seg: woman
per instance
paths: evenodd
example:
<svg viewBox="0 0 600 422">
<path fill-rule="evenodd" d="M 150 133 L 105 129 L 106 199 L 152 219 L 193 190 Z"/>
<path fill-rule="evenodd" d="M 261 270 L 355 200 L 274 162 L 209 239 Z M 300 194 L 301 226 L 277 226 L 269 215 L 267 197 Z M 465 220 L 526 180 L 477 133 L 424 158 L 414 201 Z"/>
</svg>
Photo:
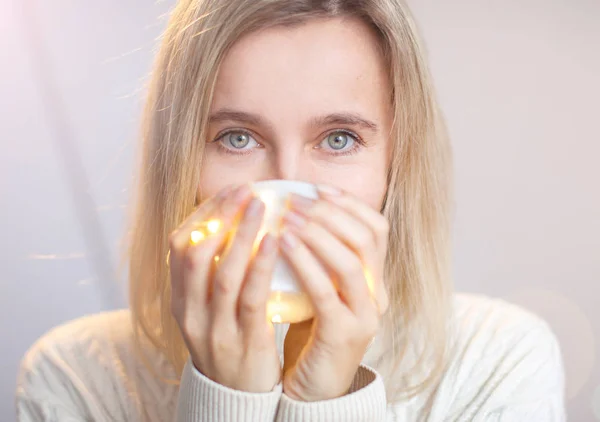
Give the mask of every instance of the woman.
<svg viewBox="0 0 600 422">
<path fill-rule="evenodd" d="M 130 248 L 130 310 L 87 317 L 57 328 L 40 340 L 24 359 L 16 397 L 20 421 L 89 420 L 158 421 L 564 421 L 563 374 L 558 344 L 547 325 L 535 316 L 498 300 L 451 293 L 449 224 L 451 168 L 449 146 L 414 23 L 402 0 L 181 0 L 173 11 L 156 64 L 145 111 L 138 197 Z M 245 184 L 268 179 L 300 180 L 320 185 L 318 200 L 293 198 L 281 238 L 265 235 L 255 256 L 252 245 L 265 209 Z M 313 303 L 316 318 L 304 323 L 274 327 L 265 317 L 271 271 L 278 253 L 287 259 Z M 190 244 L 191 230 L 216 215 L 222 219 L 222 230 L 195 245 Z M 228 226 L 241 219 L 231 245 L 221 252 Z"/>
</svg>

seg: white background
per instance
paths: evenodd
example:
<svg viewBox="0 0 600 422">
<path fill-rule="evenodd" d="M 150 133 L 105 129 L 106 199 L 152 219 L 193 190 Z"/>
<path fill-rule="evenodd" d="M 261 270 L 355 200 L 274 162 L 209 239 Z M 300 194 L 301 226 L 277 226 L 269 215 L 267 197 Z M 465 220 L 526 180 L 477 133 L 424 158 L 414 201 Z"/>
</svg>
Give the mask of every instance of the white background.
<svg viewBox="0 0 600 422">
<path fill-rule="evenodd" d="M 539 313 L 551 323 L 561 342 L 566 365 L 569 420 L 580 422 L 600 420 L 600 154 L 600 2 L 596 0 L 413 0 L 413 7 L 430 52 L 431 64 L 453 141 L 456 170 L 455 273 L 457 289 L 505 297 Z M 150 1 L 0 0 L 0 222 L 0 420 L 14 421 L 13 403 L 16 373 L 20 357 L 36 338 L 56 324 L 82 315 L 125 305 L 124 294 L 114 296 L 115 280 L 99 280 L 96 262 L 107 272 L 116 269 L 132 167 L 133 149 L 144 92 L 143 85 L 151 66 L 155 43 L 166 22 L 163 16 L 175 1 Z M 55 80 L 58 96 L 47 103 L 36 76 Z M 48 57 L 43 62 L 29 37 L 38 32 Z M 77 153 L 65 162 L 65 141 L 71 139 Z M 91 239 L 94 249 L 86 248 L 86 239 Z M 65 125 L 58 135 L 56 121 Z M 123 281 L 117 291 L 125 292 Z"/>
</svg>

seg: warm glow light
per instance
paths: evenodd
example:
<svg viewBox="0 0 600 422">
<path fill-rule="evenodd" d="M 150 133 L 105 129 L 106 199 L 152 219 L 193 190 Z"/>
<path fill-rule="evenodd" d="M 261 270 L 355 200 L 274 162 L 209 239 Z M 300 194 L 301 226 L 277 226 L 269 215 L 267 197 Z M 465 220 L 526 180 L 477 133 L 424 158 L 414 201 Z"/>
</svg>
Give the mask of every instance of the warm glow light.
<svg viewBox="0 0 600 422">
<path fill-rule="evenodd" d="M 283 292 L 277 291 L 272 291 L 267 306 L 267 319 L 274 323 L 294 323 L 304 321 L 311 318 L 314 314 L 310 301 L 307 295 L 300 293 Z"/>
<path fill-rule="evenodd" d="M 220 258 L 221 257 L 217 255 L 217 256 L 214 257 L 214 261 L 217 262 L 219 262 Z"/>
<path fill-rule="evenodd" d="M 221 225 L 220 221 L 218 220 L 210 220 L 207 224 L 207 230 L 212 234 L 216 234 L 219 229 Z"/>
<path fill-rule="evenodd" d="M 264 237 L 267 233 L 267 229 L 261 228 L 258 233 L 255 239 L 253 246 L 252 252 L 253 256 L 257 253 L 261 243 Z"/>
<path fill-rule="evenodd" d="M 259 194 L 260 199 L 264 202 L 266 207 L 271 207 L 275 204 L 276 198 L 275 192 L 271 191 L 264 191 Z"/>
<path fill-rule="evenodd" d="M 195 230 L 193 231 L 192 231 L 190 235 L 190 239 L 193 244 L 197 244 L 198 243 L 205 238 L 205 237 L 204 233 L 200 231 Z"/>
</svg>

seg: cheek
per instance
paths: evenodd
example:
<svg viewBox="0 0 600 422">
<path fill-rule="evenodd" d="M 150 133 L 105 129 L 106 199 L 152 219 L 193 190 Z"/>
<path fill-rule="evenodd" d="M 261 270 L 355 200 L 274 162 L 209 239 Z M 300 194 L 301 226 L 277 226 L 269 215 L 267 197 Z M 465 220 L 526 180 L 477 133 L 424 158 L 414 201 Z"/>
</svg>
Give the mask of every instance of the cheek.
<svg viewBox="0 0 600 422">
<path fill-rule="evenodd" d="M 255 170 L 252 166 L 236 164 L 219 155 L 214 153 L 207 153 L 204 158 L 201 170 L 199 183 L 197 189 L 197 196 L 199 202 L 217 194 L 223 189 L 229 186 L 251 182 L 256 179 L 254 176 Z"/>
<path fill-rule="evenodd" d="M 221 178 L 215 176 L 218 175 L 210 173 L 210 169 L 203 168 L 201 172 L 200 182 L 198 186 L 197 193 L 198 202 L 201 202 L 208 198 L 217 194 L 218 192 L 231 184 Z"/>
<path fill-rule="evenodd" d="M 358 165 L 345 169 L 342 173 L 328 175 L 329 183 L 346 191 L 358 198 L 373 208 L 379 211 L 381 210 L 387 189 L 387 176 L 389 165 L 388 150 L 387 149 L 373 153 L 367 157 Z"/>
<path fill-rule="evenodd" d="M 388 167 L 383 157 L 375 157 L 371 156 L 354 165 L 343 168 L 337 168 L 333 171 L 329 171 L 319 174 L 319 183 L 329 184 L 339 188 L 349 193 L 364 202 L 374 209 L 380 211 L 382 207 L 387 187 L 387 173 Z"/>
</svg>

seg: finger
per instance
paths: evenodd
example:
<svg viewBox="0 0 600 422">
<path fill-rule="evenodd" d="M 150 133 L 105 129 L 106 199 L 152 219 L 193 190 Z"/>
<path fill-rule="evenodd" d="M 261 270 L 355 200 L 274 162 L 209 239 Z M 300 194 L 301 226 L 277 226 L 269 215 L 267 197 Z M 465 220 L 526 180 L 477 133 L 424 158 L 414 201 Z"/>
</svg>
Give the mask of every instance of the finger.
<svg viewBox="0 0 600 422">
<path fill-rule="evenodd" d="M 327 229 L 342 241 L 360 257 L 366 264 L 373 265 L 377 262 L 378 251 L 375 236 L 371 229 L 356 217 L 344 209 L 328 201 L 322 200 L 314 200 L 298 195 L 293 195 L 289 198 L 292 211 L 299 213 L 311 220 L 315 221 Z"/>
<path fill-rule="evenodd" d="M 321 261 L 326 268 L 330 269 L 333 273 L 342 297 L 354 313 L 359 313 L 370 301 L 370 296 L 362 260 L 339 239 L 323 226 L 312 220 L 308 221 L 298 214 L 289 211 L 283 220 L 286 227 L 299 237 L 314 253 L 317 259 Z"/>
<path fill-rule="evenodd" d="M 213 279 L 213 295 L 211 299 L 212 310 L 215 318 L 226 324 L 234 322 L 237 316 L 236 308 L 240 290 L 253 254 L 253 246 L 262 222 L 265 206 L 259 198 L 253 198 L 246 208 L 242 220 L 237 228 L 232 241 L 222 255 Z"/>
<path fill-rule="evenodd" d="M 208 217 L 210 215 L 214 214 L 219 205 L 223 203 L 236 188 L 233 186 L 228 186 L 215 195 L 207 199 L 200 204 L 193 213 L 190 214 L 180 225 L 176 230 L 172 232 L 169 239 L 170 243 L 171 253 L 177 249 L 184 249 L 188 246 L 190 232 L 201 222 L 205 221 Z"/>
<path fill-rule="evenodd" d="M 284 230 L 281 237 L 281 248 L 284 257 L 298 278 L 304 289 L 310 298 L 314 308 L 316 316 L 326 320 L 344 309 L 337 292 L 326 270 L 309 249 L 300 240 L 295 234 L 288 230 Z"/>
<path fill-rule="evenodd" d="M 364 202 L 353 196 L 336 188 L 322 185 L 318 185 L 317 188 L 320 197 L 329 201 L 339 206 L 360 220 L 371 229 L 375 237 L 378 247 L 385 249 L 387 248 L 389 229 L 389 222 L 381 213 Z"/>
<path fill-rule="evenodd" d="M 386 250 L 379 247 L 374 232 L 361 220 L 338 205 L 326 200 L 315 200 L 293 194 L 290 198 L 291 209 L 326 228 L 359 256 L 363 264 L 368 287 L 371 294 L 377 302 L 387 302 L 383 296 L 385 288 L 381 282 L 375 283 L 383 278 L 379 273 L 385 261 Z M 292 224 L 301 221 L 296 218 L 292 218 L 288 220 Z"/>
<path fill-rule="evenodd" d="M 255 331 L 264 327 L 266 321 L 267 303 L 270 292 L 270 284 L 277 256 L 277 242 L 273 235 L 266 233 L 261 242 L 257 255 L 253 260 L 249 270 L 240 295 L 239 302 L 239 317 L 240 325 L 249 336 Z"/>
<path fill-rule="evenodd" d="M 206 200 L 169 236 L 169 250 L 167 258 L 167 262 L 170 268 L 171 279 L 181 279 L 182 265 L 174 265 L 174 261 L 181 261 L 186 253 L 190 244 L 190 237 L 193 231 L 200 225 L 209 221 L 209 216 L 218 214 L 218 210 L 227 206 L 232 207 L 228 203 L 233 203 L 235 207 L 239 208 L 241 199 L 243 199 L 243 195 L 238 195 L 239 188 L 228 187 L 219 192 L 220 193 Z M 224 230 L 230 224 L 232 219 L 226 214 L 220 213 L 225 217 L 220 219 L 220 226 L 217 227 L 218 231 Z M 247 195 L 247 191 L 241 193 Z"/>
<path fill-rule="evenodd" d="M 171 306 L 174 312 L 180 312 L 191 303 L 197 304 L 204 308 L 207 300 L 209 287 L 207 280 L 215 255 L 222 247 L 233 219 L 234 210 L 240 207 L 239 203 L 247 193 L 241 188 L 227 188 L 203 203 L 196 212 L 191 215 L 170 238 L 170 251 L 169 255 L 171 280 L 172 298 Z M 228 213 L 221 213 L 222 219 L 220 230 L 205 239 L 200 244 L 190 245 L 190 234 L 198 225 L 200 221 L 206 220 L 207 216 L 217 214 L 219 209 L 228 208 Z"/>
<path fill-rule="evenodd" d="M 171 309 L 174 316 L 179 320 L 189 311 L 193 310 L 195 318 L 203 319 L 208 311 L 209 279 L 214 257 L 225 241 L 228 232 L 224 230 L 196 245 L 188 245 L 183 254 L 173 254 L 171 283 Z"/>
<path fill-rule="evenodd" d="M 383 312 L 387 307 L 389 302 L 387 290 L 384 281 L 384 274 L 378 274 L 378 269 L 384 269 L 389 239 L 389 223 L 386 217 L 377 210 L 368 205 L 358 198 L 337 188 L 323 185 L 317 185 L 319 197 L 338 206 L 364 223 L 373 233 L 375 240 L 376 248 L 379 252 L 376 257 L 376 261 L 367 263 L 366 269 L 374 295 L 379 307 Z"/>
</svg>

